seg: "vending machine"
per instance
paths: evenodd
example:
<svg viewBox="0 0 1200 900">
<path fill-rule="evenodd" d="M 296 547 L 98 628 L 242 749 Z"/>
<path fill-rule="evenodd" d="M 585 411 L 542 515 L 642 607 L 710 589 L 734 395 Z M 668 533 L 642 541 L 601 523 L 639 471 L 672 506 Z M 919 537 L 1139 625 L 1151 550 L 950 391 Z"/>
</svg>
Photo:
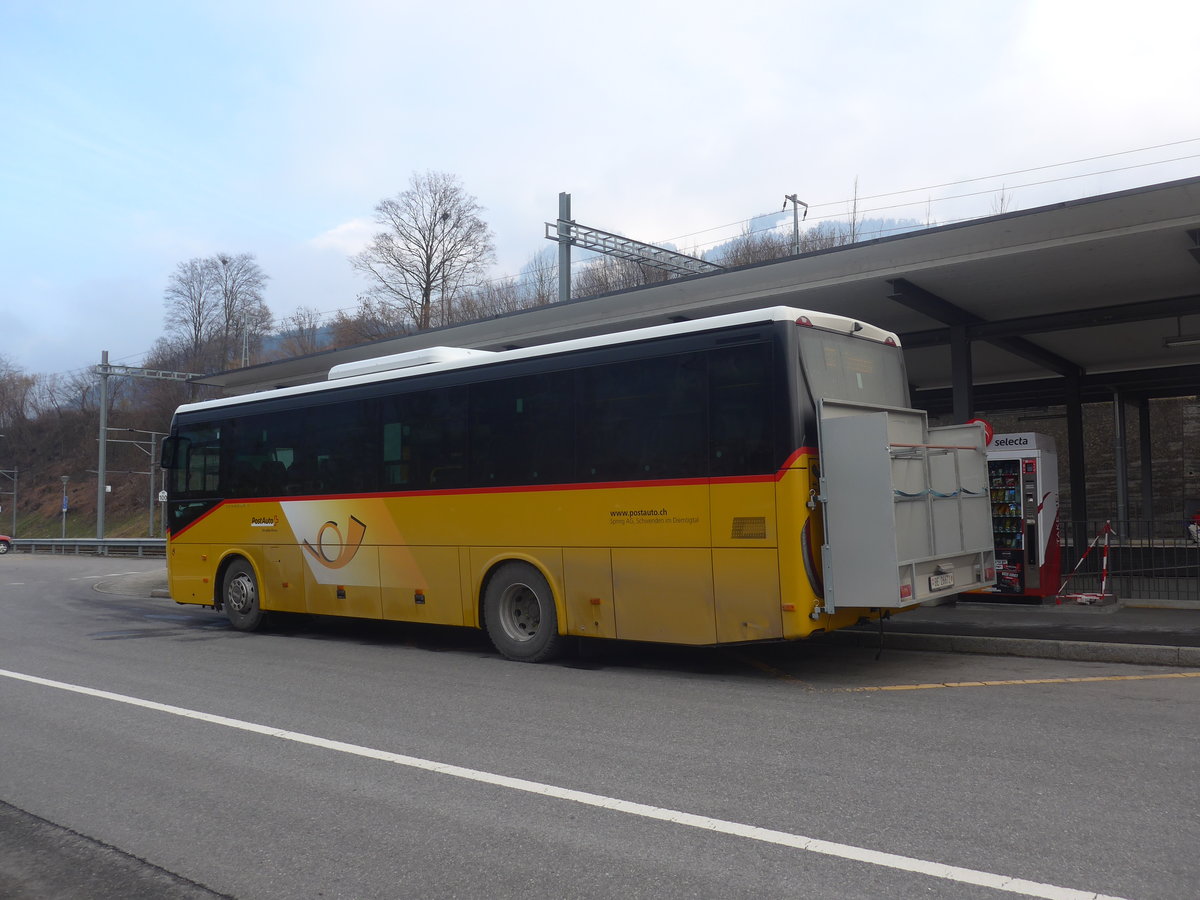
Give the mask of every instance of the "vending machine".
<svg viewBox="0 0 1200 900">
<path fill-rule="evenodd" d="M 994 434 L 987 451 L 989 485 L 996 563 L 997 584 L 983 593 L 995 595 L 995 600 L 1032 601 L 1056 595 L 1061 585 L 1057 457 L 1052 437 L 1039 433 Z"/>
</svg>

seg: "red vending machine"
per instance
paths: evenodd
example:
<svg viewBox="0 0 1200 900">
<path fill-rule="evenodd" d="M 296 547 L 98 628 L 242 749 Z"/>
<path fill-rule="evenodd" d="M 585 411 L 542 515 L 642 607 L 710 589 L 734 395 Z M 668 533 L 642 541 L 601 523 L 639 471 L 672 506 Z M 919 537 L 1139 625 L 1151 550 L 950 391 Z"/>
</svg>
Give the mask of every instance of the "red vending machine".
<svg viewBox="0 0 1200 900">
<path fill-rule="evenodd" d="M 994 595 L 995 600 L 1033 601 L 1056 595 L 1061 585 L 1057 458 L 1052 437 L 1038 433 L 994 434 L 987 451 L 989 484 L 996 560 L 997 585 L 982 593 Z"/>
</svg>

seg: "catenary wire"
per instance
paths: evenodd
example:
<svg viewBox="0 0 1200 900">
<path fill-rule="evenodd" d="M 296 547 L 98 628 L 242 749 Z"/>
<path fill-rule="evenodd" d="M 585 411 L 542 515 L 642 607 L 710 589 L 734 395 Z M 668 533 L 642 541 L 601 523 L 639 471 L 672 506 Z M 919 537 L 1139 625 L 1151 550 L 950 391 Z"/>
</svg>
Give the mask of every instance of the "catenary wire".
<svg viewBox="0 0 1200 900">
<path fill-rule="evenodd" d="M 1200 142 L 1200 137 L 1196 137 L 1060 162 L 912 188 L 809 204 L 809 210 L 833 207 L 843 208 L 848 204 L 901 196 L 1061 168 Z M 1200 153 L 1069 175 L 1012 185 L 1002 185 L 1000 190 L 1006 192 L 1133 170 L 1200 158 Z M 942 203 L 997 193 L 995 187 L 934 198 L 920 198 L 905 202 L 857 209 L 857 215 Z M 780 213 L 768 212 L 725 224 L 713 226 L 656 242 L 677 245 L 688 238 L 733 228 L 750 226 L 749 234 L 759 234 L 780 228 L 777 223 L 762 229 L 753 230 L 753 223 L 765 218 L 776 219 Z M 530 283 L 536 276 L 518 273 L 500 275 L 484 280 L 485 285 L 498 285 L 511 280 L 520 285 Z M 318 325 L 324 326 L 340 313 L 353 311 L 355 306 L 316 311 Z M 730 241 L 730 236 L 692 245 L 691 250 L 700 252 Z M 902 225 L 871 230 L 873 235 L 917 229 L 923 226 Z M 64 378 L 82 374 L 92 369 L 92 364 L 52 374 Z M 826 213 L 808 217 L 808 221 L 825 221 L 843 218 L 844 213 Z M 125 354 L 114 362 L 122 364 L 127 360 L 144 359 L 149 352 Z M 968 221 L 978 216 L 966 216 L 932 223 L 928 227 Z M 571 266 L 586 264 L 590 260 L 574 259 Z"/>
</svg>

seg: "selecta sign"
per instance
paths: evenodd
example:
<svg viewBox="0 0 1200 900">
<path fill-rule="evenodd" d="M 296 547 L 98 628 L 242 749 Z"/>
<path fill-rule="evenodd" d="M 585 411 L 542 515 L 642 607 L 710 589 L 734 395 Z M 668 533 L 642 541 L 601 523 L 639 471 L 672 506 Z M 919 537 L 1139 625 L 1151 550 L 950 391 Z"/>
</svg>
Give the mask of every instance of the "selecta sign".
<svg viewBox="0 0 1200 900">
<path fill-rule="evenodd" d="M 1048 450 L 1053 451 L 1055 448 L 1053 438 L 1042 433 L 1028 433 L 996 434 L 989 445 L 989 450 Z"/>
</svg>

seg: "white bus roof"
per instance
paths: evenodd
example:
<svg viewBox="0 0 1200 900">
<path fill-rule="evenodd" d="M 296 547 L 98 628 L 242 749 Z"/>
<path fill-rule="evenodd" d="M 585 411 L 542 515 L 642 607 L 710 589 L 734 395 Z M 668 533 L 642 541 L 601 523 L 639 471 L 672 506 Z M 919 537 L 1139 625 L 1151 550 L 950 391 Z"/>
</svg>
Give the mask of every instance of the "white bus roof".
<svg viewBox="0 0 1200 900">
<path fill-rule="evenodd" d="M 899 339 L 896 334 L 848 317 L 781 306 L 710 317 L 498 352 L 460 348 L 434 347 L 335 366 L 330 370 L 327 381 L 181 405 L 175 412 L 182 413 L 252 403 L 262 400 L 319 393 L 333 388 L 403 379 L 417 375 L 476 367 L 501 362 L 534 358 L 562 353 L 692 333 L 697 333 L 771 321 L 796 321 L 803 318 L 817 328 L 899 346 Z"/>
</svg>

